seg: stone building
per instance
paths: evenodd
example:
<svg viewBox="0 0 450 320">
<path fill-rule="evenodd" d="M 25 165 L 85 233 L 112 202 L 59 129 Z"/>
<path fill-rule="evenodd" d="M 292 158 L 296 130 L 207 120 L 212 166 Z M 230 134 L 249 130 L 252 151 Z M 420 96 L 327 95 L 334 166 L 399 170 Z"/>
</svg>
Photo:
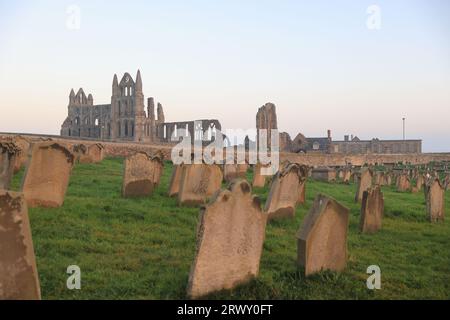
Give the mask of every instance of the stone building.
<svg viewBox="0 0 450 320">
<path fill-rule="evenodd" d="M 409 154 L 422 153 L 422 140 L 381 140 L 377 138 L 370 140 L 360 140 L 357 136 L 350 138 L 347 134 L 342 141 L 332 141 L 332 152 L 336 153 L 353 154 Z"/>
<path fill-rule="evenodd" d="M 111 104 L 94 105 L 94 100 L 92 94 L 86 95 L 81 87 L 76 94 L 72 88 L 69 96 L 68 115 L 61 127 L 61 136 L 68 137 L 78 137 L 109 141 L 127 141 L 155 143 L 171 142 L 172 133 L 178 129 L 184 129 L 184 135 L 187 131 L 196 140 L 213 141 L 216 130 L 221 130 L 221 126 L 218 120 L 203 120 L 166 123 L 163 107 L 160 103 L 156 103 L 156 117 L 155 113 L 155 100 L 151 97 L 147 99 L 147 110 L 145 110 L 144 97 L 141 74 L 138 69 L 135 81 L 128 72 L 124 74 L 120 82 L 115 74 L 113 78 Z M 180 136 L 175 134 L 176 140 L 180 140 Z"/>
</svg>

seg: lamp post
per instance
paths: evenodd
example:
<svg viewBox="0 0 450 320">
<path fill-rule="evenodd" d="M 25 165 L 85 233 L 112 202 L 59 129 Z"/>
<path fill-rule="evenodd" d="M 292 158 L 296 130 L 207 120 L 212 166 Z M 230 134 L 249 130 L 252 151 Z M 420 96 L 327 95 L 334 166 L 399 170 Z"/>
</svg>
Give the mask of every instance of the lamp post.
<svg viewBox="0 0 450 320">
<path fill-rule="evenodd" d="M 405 129 L 405 122 L 406 118 L 404 117 L 402 118 L 403 122 L 403 140 L 406 140 Z"/>
</svg>

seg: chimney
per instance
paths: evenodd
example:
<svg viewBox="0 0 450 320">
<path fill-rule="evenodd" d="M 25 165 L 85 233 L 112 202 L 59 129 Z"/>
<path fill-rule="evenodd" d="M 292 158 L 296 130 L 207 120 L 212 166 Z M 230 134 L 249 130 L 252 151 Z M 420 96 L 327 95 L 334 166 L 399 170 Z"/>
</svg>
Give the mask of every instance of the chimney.
<svg viewBox="0 0 450 320">
<path fill-rule="evenodd" d="M 344 141 L 347 142 L 349 141 L 349 135 L 345 135 L 344 137 Z"/>
<path fill-rule="evenodd" d="M 331 134 L 331 130 L 328 130 L 327 133 L 328 140 L 331 141 L 331 137 L 332 139 Z"/>
</svg>

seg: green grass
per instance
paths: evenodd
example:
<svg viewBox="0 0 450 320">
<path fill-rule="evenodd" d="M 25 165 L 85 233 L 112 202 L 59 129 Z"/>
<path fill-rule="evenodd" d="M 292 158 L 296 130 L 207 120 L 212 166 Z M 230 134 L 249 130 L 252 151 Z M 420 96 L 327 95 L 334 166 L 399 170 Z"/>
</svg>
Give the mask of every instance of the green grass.
<svg viewBox="0 0 450 320">
<path fill-rule="evenodd" d="M 386 210 L 382 230 L 374 235 L 362 235 L 358 231 L 360 205 L 353 203 L 356 185 L 332 184 L 310 181 L 307 185 L 307 203 L 296 210 L 296 219 L 271 222 L 267 226 L 259 277 L 251 282 L 234 290 L 220 292 L 207 297 L 213 299 L 450 299 L 450 223 L 432 224 L 426 221 L 424 194 L 398 193 L 392 188 L 384 188 Z M 107 159 L 100 164 L 78 164 L 74 167 L 64 205 L 60 208 L 52 209 L 36 208 L 29 211 L 43 299 L 185 299 L 189 272 L 194 257 L 198 208 L 179 207 L 175 200 L 166 196 L 172 168 L 170 163 L 166 162 L 160 186 L 150 198 L 126 199 L 121 198 L 122 174 L 122 159 Z M 297 245 L 295 234 L 318 192 L 331 196 L 351 209 L 348 243 L 349 258 L 347 270 L 340 274 L 325 272 L 306 278 L 296 264 Z M 375 264 L 381 267 L 382 289 L 373 291 L 366 288 L 367 267 Z M 68 265 L 79 265 L 82 273 L 82 289 L 70 291 L 66 287 Z M 252 190 L 265 201 L 268 191 L 268 187 Z M 18 189 L 22 171 L 14 177 L 13 186 Z M 450 209 L 450 197 L 447 192 L 446 207 Z"/>
</svg>

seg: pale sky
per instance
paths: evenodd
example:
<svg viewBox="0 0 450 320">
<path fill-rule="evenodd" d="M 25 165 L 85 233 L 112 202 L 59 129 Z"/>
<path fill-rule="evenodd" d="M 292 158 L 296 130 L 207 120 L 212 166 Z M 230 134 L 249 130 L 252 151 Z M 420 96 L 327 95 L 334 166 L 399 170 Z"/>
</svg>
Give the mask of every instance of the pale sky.
<svg viewBox="0 0 450 320">
<path fill-rule="evenodd" d="M 115 72 L 120 77 L 127 71 L 135 77 L 137 69 L 141 69 L 145 97 L 152 96 L 164 105 L 166 121 L 176 121 L 215 118 L 220 120 L 223 128 L 250 129 L 254 127 L 257 109 L 267 101 L 277 105 L 279 131 L 288 131 L 293 139 L 299 131 L 308 136 L 326 136 L 327 129 L 331 129 L 335 140 L 342 140 L 345 134 L 354 134 L 361 138 L 402 139 L 402 116 L 407 118 L 407 139 L 423 138 L 423 152 L 450 151 L 450 0 L 331 1 L 260 1 L 215 1 L 211 0 L 197 1 L 95 1 L 8 1 L 0 0 L 0 131 L 57 134 L 67 114 L 68 96 L 71 88 L 93 94 L 95 104 L 110 103 L 112 78 Z M 376 4 L 381 11 L 379 29 L 368 29 L 368 8 Z M 77 25 L 70 9 L 71 4 L 80 9 L 79 29 L 69 27 Z"/>
</svg>

